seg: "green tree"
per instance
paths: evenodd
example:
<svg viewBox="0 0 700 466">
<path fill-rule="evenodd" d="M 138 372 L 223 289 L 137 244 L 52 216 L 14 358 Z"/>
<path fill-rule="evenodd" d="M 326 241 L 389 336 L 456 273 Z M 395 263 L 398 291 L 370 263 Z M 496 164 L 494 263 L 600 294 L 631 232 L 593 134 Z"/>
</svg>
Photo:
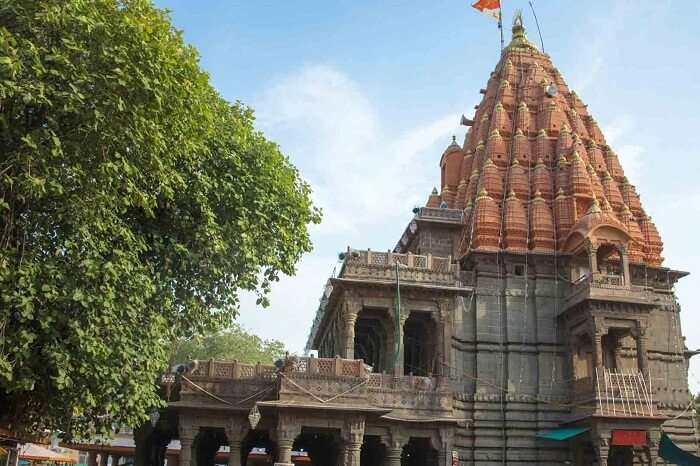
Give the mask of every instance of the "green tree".
<svg viewBox="0 0 700 466">
<path fill-rule="evenodd" d="M 210 359 L 223 360 L 236 360 L 240 362 L 254 364 L 259 362 L 263 364 L 269 364 L 284 356 L 285 352 L 284 344 L 277 340 L 265 340 L 241 328 L 237 323 L 228 329 L 202 336 L 185 339 L 180 339 L 175 342 L 171 359 L 171 363 L 183 363 L 193 360 L 206 360 Z"/>
<path fill-rule="evenodd" d="M 211 86 L 194 49 L 184 44 L 180 33 L 174 30 L 166 13 L 153 7 L 148 0 L 0 0 L 0 301 L 0 423 L 24 431 L 58 430 L 77 435 L 108 432 L 113 425 L 138 425 L 149 407 L 159 403 L 154 382 L 157 373 L 166 367 L 172 340 L 229 327 L 237 315 L 239 289 L 255 291 L 264 306 L 270 284 L 282 274 L 292 274 L 301 255 L 312 248 L 306 226 L 320 221 L 320 214 L 310 201 L 310 189 L 278 147 L 253 128 L 253 111 L 241 104 L 227 104 Z"/>
</svg>

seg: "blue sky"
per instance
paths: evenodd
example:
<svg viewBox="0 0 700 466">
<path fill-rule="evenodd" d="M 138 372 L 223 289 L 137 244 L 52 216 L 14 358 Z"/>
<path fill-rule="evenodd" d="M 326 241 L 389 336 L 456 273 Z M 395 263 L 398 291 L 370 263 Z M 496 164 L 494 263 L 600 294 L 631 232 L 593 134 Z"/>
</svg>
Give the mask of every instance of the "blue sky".
<svg viewBox="0 0 700 466">
<path fill-rule="evenodd" d="M 315 250 L 301 261 L 297 276 L 285 278 L 273 289 L 271 307 L 262 311 L 246 296 L 239 322 L 263 337 L 283 340 L 291 351 L 302 350 L 326 278 L 335 266 L 337 253 L 349 246 L 382 250 L 392 248 L 412 215 L 411 207 L 424 202 L 431 188 L 439 182 L 438 160 L 453 133 L 461 140 L 465 130 L 457 125 L 460 113 L 470 115 L 499 56 L 499 39 L 495 21 L 471 9 L 469 0 L 398 1 L 344 0 L 324 1 L 232 0 L 159 0 L 155 3 L 171 10 L 174 23 L 201 53 L 201 61 L 218 90 L 230 101 L 240 100 L 256 109 L 258 127 L 279 144 L 314 188 L 314 197 L 325 210 L 325 222 L 313 230 Z M 692 272 L 677 287 L 688 348 L 700 348 L 700 317 L 696 308 L 700 298 L 700 162 L 697 135 L 700 130 L 700 63 L 695 59 L 700 43 L 697 30 L 700 2 L 660 0 L 568 2 L 539 0 L 535 2 L 547 51 L 571 88 L 586 102 L 641 195 L 644 206 L 658 226 L 665 244 L 665 266 Z M 533 19 L 526 0 L 504 0 L 504 23 L 509 26 L 514 8 L 522 8 L 530 39 L 539 43 Z M 691 373 L 691 386 L 700 390 L 700 355 Z"/>
</svg>

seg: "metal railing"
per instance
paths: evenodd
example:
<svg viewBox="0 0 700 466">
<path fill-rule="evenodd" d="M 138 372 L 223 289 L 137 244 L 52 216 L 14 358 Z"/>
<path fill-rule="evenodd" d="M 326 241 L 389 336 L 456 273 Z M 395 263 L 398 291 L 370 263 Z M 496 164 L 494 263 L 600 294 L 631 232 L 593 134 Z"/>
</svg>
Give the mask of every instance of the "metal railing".
<svg viewBox="0 0 700 466">
<path fill-rule="evenodd" d="M 604 368 L 600 371 L 597 367 L 595 372 L 596 380 L 596 397 L 600 414 L 610 416 L 654 416 L 654 405 L 650 379 L 646 379 L 642 373 L 637 371 L 614 371 Z"/>
</svg>

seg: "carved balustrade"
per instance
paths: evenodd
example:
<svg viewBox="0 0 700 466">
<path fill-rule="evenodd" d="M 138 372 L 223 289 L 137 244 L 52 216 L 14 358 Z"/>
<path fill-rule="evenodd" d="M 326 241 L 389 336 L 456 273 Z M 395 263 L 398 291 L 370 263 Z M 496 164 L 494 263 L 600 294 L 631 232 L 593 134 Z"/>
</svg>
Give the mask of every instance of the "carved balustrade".
<svg viewBox="0 0 700 466">
<path fill-rule="evenodd" d="M 339 278 L 353 278 L 392 281 L 396 280 L 396 262 L 400 264 L 399 271 L 399 279 L 403 282 L 421 282 L 449 286 L 463 286 L 457 264 L 452 263 L 452 257 L 441 257 L 429 255 L 400 254 L 387 251 L 382 252 L 369 250 L 352 250 L 346 256 Z"/>
<path fill-rule="evenodd" d="M 449 222 L 462 224 L 463 218 L 463 211 L 460 209 L 449 209 L 429 207 L 421 207 L 416 216 L 417 219 L 432 220 L 436 220 L 444 222 Z"/>
<path fill-rule="evenodd" d="M 335 358 L 291 357 L 278 372 L 274 365 L 244 364 L 233 361 L 196 361 L 182 379 L 179 404 L 197 404 L 228 405 L 241 408 L 250 407 L 257 400 L 278 400 L 285 403 L 305 405 L 318 404 L 351 407 L 366 407 L 391 409 L 408 417 L 452 417 L 452 395 L 446 378 L 438 377 L 398 376 L 369 373 L 363 361 Z"/>
<path fill-rule="evenodd" d="M 223 361 L 210 360 L 206 361 L 193 361 L 190 365 L 190 369 L 182 376 L 179 405 L 205 405 L 230 406 L 240 408 L 250 408 L 257 401 L 263 399 L 270 399 L 275 396 L 275 389 L 277 378 L 277 371 L 274 365 L 252 364 L 246 364 L 235 361 Z"/>
<path fill-rule="evenodd" d="M 585 277 L 571 284 L 569 290 L 568 294 L 565 299 L 565 305 L 562 310 L 565 310 L 585 300 L 590 299 L 623 302 L 627 302 L 641 304 L 653 304 L 653 293 L 641 286 L 624 284 L 622 276 L 602 274 L 593 274 L 595 275 Z"/>
</svg>

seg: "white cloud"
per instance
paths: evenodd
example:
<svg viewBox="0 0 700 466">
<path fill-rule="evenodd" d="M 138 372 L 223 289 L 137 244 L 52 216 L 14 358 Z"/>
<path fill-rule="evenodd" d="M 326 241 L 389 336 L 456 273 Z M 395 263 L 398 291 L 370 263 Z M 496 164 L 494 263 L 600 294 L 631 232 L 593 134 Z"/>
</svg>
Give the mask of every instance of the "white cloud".
<svg viewBox="0 0 700 466">
<path fill-rule="evenodd" d="M 632 141 L 636 125 L 634 120 L 629 115 L 620 115 L 609 123 L 603 125 L 602 130 L 608 144 L 615 151 L 628 179 L 634 184 L 638 184 L 642 175 L 644 147 Z"/>
<path fill-rule="evenodd" d="M 302 68 L 272 84 L 254 106 L 257 110 L 258 124 L 272 140 L 276 140 L 313 187 L 315 202 L 324 209 L 323 223 L 312 231 L 315 250 L 301 260 L 297 275 L 283 278 L 274 286 L 270 298 L 270 310 L 256 309 L 254 295 L 245 295 L 242 300 L 240 322 L 262 337 L 282 340 L 291 351 L 299 351 L 303 348 L 324 286 L 335 264 L 337 251 L 344 249 L 351 241 L 355 247 L 391 248 L 398 238 L 413 206 L 424 202 L 439 176 L 438 162 L 441 151 L 449 142 L 450 136 L 459 130 L 459 114 L 445 114 L 431 118 L 423 125 L 393 134 L 382 121 L 380 113 L 357 83 L 341 72 L 328 66 L 315 65 Z"/>
<path fill-rule="evenodd" d="M 268 134 L 280 141 L 284 150 L 289 153 L 313 186 L 315 199 L 324 210 L 324 220 L 318 231 L 325 233 L 336 233 L 360 227 L 396 213 L 397 206 L 411 208 L 413 204 L 424 200 L 428 193 L 427 178 L 437 173 L 436 168 L 430 175 L 415 169 L 414 160 L 438 141 L 448 141 L 448 136 L 458 128 L 458 115 L 452 114 L 439 116 L 421 127 L 396 135 L 388 134 L 372 104 L 356 83 L 342 73 L 328 66 L 315 65 L 303 68 L 273 85 L 264 95 L 257 107 L 261 109 L 259 119 Z M 436 154 L 430 153 L 430 164 L 436 167 Z"/>
</svg>

